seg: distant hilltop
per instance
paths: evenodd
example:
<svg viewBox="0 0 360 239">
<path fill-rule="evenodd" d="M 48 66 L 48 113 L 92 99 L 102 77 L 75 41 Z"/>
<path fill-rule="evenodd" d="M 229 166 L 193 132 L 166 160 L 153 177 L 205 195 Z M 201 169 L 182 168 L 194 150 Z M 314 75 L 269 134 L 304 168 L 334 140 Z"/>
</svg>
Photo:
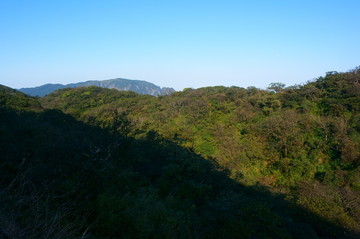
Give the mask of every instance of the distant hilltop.
<svg viewBox="0 0 360 239">
<path fill-rule="evenodd" d="M 163 87 L 162 88 L 152 83 L 144 81 L 136 80 L 132 80 L 126 79 L 118 78 L 114 79 L 99 81 L 89 81 L 69 84 L 65 85 L 59 84 L 46 84 L 41 86 L 29 88 L 22 88 L 18 90 L 32 96 L 39 96 L 41 97 L 51 93 L 59 89 L 66 88 L 71 88 L 91 86 L 96 86 L 104 88 L 112 88 L 116 89 L 120 91 L 132 91 L 140 94 L 155 95 L 153 96 L 160 95 L 168 95 L 176 91 L 172 88 Z"/>
</svg>

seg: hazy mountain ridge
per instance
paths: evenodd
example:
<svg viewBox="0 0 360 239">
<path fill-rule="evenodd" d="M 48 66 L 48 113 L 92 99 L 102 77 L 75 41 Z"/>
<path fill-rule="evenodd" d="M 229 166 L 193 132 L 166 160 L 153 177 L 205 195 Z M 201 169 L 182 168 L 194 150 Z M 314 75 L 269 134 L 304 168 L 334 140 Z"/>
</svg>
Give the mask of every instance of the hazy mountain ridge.
<svg viewBox="0 0 360 239">
<path fill-rule="evenodd" d="M 46 84 L 41 86 L 28 88 L 22 88 L 18 90 L 22 92 L 32 96 L 39 96 L 41 97 L 63 88 L 71 88 L 91 86 L 96 86 L 104 88 L 112 88 L 116 89 L 120 91 L 133 91 L 140 94 L 155 95 L 153 96 L 160 95 L 167 95 L 176 91 L 172 88 L 164 87 L 162 88 L 152 83 L 146 81 L 136 80 L 132 80 L 120 78 L 107 80 L 99 81 L 90 81 L 74 83 L 64 85 L 60 84 Z"/>
</svg>

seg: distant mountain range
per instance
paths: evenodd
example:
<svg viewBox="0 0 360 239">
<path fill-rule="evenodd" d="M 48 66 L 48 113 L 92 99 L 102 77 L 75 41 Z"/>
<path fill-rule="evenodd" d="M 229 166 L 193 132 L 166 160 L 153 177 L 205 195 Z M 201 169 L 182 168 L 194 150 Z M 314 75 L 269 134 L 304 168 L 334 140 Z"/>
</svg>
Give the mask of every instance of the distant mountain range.
<svg viewBox="0 0 360 239">
<path fill-rule="evenodd" d="M 133 91 L 140 94 L 157 95 L 167 95 L 176 91 L 172 88 L 163 87 L 162 88 L 152 83 L 144 81 L 136 80 L 132 80 L 120 78 L 116 78 L 118 79 L 114 79 L 99 81 L 89 81 L 69 84 L 65 85 L 59 84 L 46 84 L 41 86 L 29 88 L 22 88 L 18 90 L 32 96 L 39 96 L 41 97 L 51 93 L 59 89 L 66 88 L 71 88 L 92 86 L 96 86 L 104 88 L 112 88 L 116 89 L 120 91 Z"/>
</svg>

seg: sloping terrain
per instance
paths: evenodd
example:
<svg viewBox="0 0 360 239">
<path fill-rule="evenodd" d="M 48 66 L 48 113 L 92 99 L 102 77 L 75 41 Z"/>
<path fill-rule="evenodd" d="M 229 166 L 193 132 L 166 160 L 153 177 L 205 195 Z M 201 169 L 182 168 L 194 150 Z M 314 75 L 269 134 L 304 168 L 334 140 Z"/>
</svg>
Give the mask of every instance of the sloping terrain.
<svg viewBox="0 0 360 239">
<path fill-rule="evenodd" d="M 360 234 L 360 70 L 356 69 L 345 73 L 330 73 L 304 85 L 286 88 L 278 83 L 275 91 L 233 87 L 208 87 L 194 90 L 190 89 L 167 96 L 156 97 L 101 88 L 94 86 L 60 90 L 39 99 L 33 98 L 5 87 L 0 89 L 0 147 L 2 175 L 0 181 L 0 236 L 12 238 L 262 238 L 358 238 Z"/>
</svg>

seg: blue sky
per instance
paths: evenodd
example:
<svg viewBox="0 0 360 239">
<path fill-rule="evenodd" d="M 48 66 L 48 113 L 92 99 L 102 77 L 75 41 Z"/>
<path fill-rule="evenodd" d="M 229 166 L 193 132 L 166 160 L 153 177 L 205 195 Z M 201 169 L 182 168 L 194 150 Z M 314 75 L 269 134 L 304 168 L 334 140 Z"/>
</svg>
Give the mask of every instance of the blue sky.
<svg viewBox="0 0 360 239">
<path fill-rule="evenodd" d="M 360 65 L 360 1 L 356 0 L 281 0 L 261 1 L 223 0 L 219 1 L 191 0 L 154 0 L 150 1 L 138 0 L 71 0 L 46 1 L 28 0 L 0 0 L 0 84 L 15 88 L 36 86 L 48 83 L 66 83 L 117 78 L 123 78 L 145 80 L 161 86 L 173 87 L 178 90 L 188 87 L 194 88 L 217 85 L 249 87 L 253 86 L 264 88 L 272 82 L 282 82 L 288 85 L 300 84 L 313 79 L 329 71 L 346 71 Z"/>
</svg>

